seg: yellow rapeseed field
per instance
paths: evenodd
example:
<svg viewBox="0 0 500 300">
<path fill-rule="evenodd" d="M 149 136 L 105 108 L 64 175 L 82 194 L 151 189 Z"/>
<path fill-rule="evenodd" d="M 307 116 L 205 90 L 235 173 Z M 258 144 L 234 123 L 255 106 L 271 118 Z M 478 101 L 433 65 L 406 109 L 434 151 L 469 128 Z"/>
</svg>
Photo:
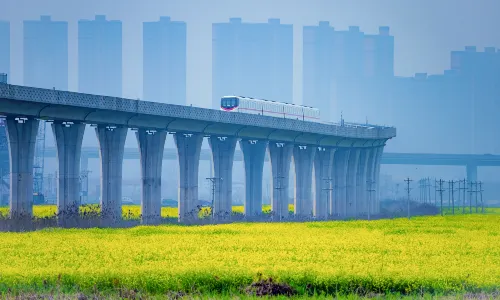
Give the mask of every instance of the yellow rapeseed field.
<svg viewBox="0 0 500 300">
<path fill-rule="evenodd" d="M 34 216 L 39 218 L 52 217 L 56 214 L 57 208 L 55 205 L 35 205 L 33 208 L 33 212 Z M 122 205 L 122 214 L 124 218 L 131 219 L 139 219 L 141 213 L 141 209 L 140 205 Z M 178 209 L 175 207 L 162 207 L 161 214 L 163 218 L 178 218 Z M 8 216 L 9 211 L 8 207 L 0 207 L 0 216 Z M 244 212 L 244 206 L 233 206 L 233 212 L 242 213 Z M 270 211 L 271 207 L 270 205 L 263 205 L 263 211 Z M 209 212 L 209 208 L 204 208 L 201 214 Z M 289 205 L 289 210 L 293 212 L 293 205 Z M 81 211 L 87 209 L 89 206 L 81 207 Z"/>
<path fill-rule="evenodd" d="M 168 225 L 125 229 L 50 229 L 26 233 L 0 233 L 0 292 L 8 287 L 12 290 L 30 290 L 59 284 L 66 288 L 89 290 L 95 287 L 104 290 L 119 286 L 134 288 L 152 293 L 163 293 L 168 290 L 193 290 L 216 292 L 233 290 L 250 283 L 260 274 L 299 287 L 308 285 L 320 292 L 352 292 L 358 289 L 383 292 L 442 292 L 466 290 L 475 288 L 488 289 L 500 286 L 500 214 L 420 217 L 411 220 L 403 219 L 364 221 L 293 223 L 240 223 L 221 225 L 197 226 Z"/>
</svg>

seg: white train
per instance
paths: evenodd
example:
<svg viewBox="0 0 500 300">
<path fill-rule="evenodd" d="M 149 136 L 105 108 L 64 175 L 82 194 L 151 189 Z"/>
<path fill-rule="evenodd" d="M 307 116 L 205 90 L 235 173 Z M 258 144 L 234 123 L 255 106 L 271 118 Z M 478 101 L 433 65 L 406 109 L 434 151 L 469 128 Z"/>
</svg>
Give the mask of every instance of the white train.
<svg viewBox="0 0 500 300">
<path fill-rule="evenodd" d="M 303 120 L 308 121 L 319 122 L 320 118 L 320 113 L 317 108 L 273 101 L 268 100 L 256 99 L 248 97 L 236 96 L 225 96 L 221 98 L 221 104 L 220 106 L 221 110 L 231 112 L 237 112 L 287 118 Z"/>
</svg>

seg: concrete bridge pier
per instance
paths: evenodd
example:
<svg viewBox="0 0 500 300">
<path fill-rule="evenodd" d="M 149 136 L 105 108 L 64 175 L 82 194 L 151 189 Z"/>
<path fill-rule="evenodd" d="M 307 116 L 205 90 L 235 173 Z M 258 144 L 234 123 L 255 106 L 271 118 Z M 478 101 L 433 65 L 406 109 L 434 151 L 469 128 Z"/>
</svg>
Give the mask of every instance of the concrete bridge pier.
<svg viewBox="0 0 500 300">
<path fill-rule="evenodd" d="M 212 136 L 208 139 L 212 154 L 212 163 L 214 175 L 215 192 L 214 207 L 214 216 L 217 218 L 227 218 L 231 216 L 232 210 L 232 170 L 235 150 L 237 139 L 236 137 Z"/>
<path fill-rule="evenodd" d="M 86 124 L 58 121 L 52 122 L 52 129 L 56 144 L 58 164 L 58 176 L 57 203 L 57 210 L 60 218 L 70 217 L 78 215 L 80 203 L 80 158 L 83 136 Z"/>
<path fill-rule="evenodd" d="M 179 170 L 179 202 L 178 206 L 179 210 L 179 221 L 197 219 L 199 211 L 197 206 L 198 198 L 198 176 L 200 155 L 203 139 L 203 135 L 195 133 L 175 133 L 174 138 L 178 152 Z"/>
<path fill-rule="evenodd" d="M 360 150 L 356 181 L 356 209 L 357 215 L 363 214 L 364 216 L 367 212 L 366 207 L 367 192 L 366 175 L 369 153 L 370 149 L 364 148 Z"/>
<path fill-rule="evenodd" d="M 271 209 L 274 216 L 281 220 L 288 217 L 289 213 L 288 209 L 289 195 L 288 189 L 289 187 L 289 175 L 291 159 L 294 145 L 290 143 L 280 142 L 270 142 L 268 147 L 270 156 L 272 180 L 272 192 Z"/>
<path fill-rule="evenodd" d="M 377 152 L 377 148 L 369 148 L 367 154 L 366 177 L 366 200 L 364 204 L 365 205 L 364 209 L 369 217 L 374 213 L 374 204 L 373 204 L 375 196 L 375 181 L 373 176 Z"/>
<path fill-rule="evenodd" d="M 473 163 L 468 163 L 466 166 L 466 170 L 467 182 L 473 182 L 477 181 L 477 165 L 476 165 Z"/>
<path fill-rule="evenodd" d="M 312 172 L 314 163 L 314 159 L 317 147 L 308 145 L 295 145 L 293 151 L 293 158 L 295 169 L 295 187 L 294 208 L 296 216 L 311 217 L 313 213 L 312 186 Z"/>
<path fill-rule="evenodd" d="M 10 165 L 10 198 L 9 205 L 11 218 L 31 217 L 33 210 L 33 169 L 35 145 L 38 129 L 39 121 L 35 119 L 18 119 L 11 117 L 7 117 L 5 122 L 9 153 Z"/>
<path fill-rule="evenodd" d="M 375 167 L 375 178 L 377 189 L 377 196 L 375 199 L 377 200 L 375 208 L 375 213 L 380 213 L 380 168 L 382 160 L 382 155 L 384 152 L 384 146 L 380 146 L 377 152 L 377 161 Z"/>
<path fill-rule="evenodd" d="M 356 212 L 357 204 L 357 200 L 356 196 L 357 186 L 356 181 L 357 177 L 358 165 L 360 153 L 360 149 L 352 148 L 350 152 L 348 163 L 347 176 L 347 216 L 357 216 L 357 210 Z"/>
<path fill-rule="evenodd" d="M 375 190 L 374 213 L 378 214 L 379 212 L 380 214 L 380 172 L 381 162 L 384 146 L 379 146 L 377 152 L 377 154 L 375 158 L 375 164 L 374 169 L 375 175 L 374 173 L 375 183 Z"/>
<path fill-rule="evenodd" d="M 346 216 L 346 209 L 347 191 L 346 187 L 347 181 L 347 170 L 350 153 L 349 149 L 338 148 L 335 152 L 333 166 L 332 170 L 335 184 L 334 191 L 334 198 L 335 206 L 332 215 L 342 217 Z"/>
<path fill-rule="evenodd" d="M 244 212 L 246 216 L 256 216 L 262 214 L 262 191 L 263 169 L 268 141 L 243 139 L 240 142 L 240 147 L 243 154 L 245 173 L 245 195 Z"/>
<path fill-rule="evenodd" d="M 104 218 L 109 218 L 114 220 L 122 218 L 122 172 L 124 148 L 128 128 L 124 127 L 112 127 L 104 125 L 98 125 L 95 130 L 99 145 L 99 151 L 101 166 L 101 213 Z"/>
<path fill-rule="evenodd" d="M 334 180 L 332 177 L 332 169 L 335 150 L 334 148 L 318 147 L 314 159 L 314 180 L 315 184 L 313 208 L 313 214 L 316 218 L 325 219 L 331 214 L 331 209 L 333 202 L 333 194 L 331 189 L 334 187 Z"/>
<path fill-rule="evenodd" d="M 80 161 L 80 170 L 81 174 L 80 189 L 82 195 L 81 200 L 81 202 L 86 202 L 88 199 L 88 178 L 89 172 L 88 167 L 89 157 L 88 153 L 86 153 L 82 151 Z"/>
<path fill-rule="evenodd" d="M 161 180 L 163 153 L 165 141 L 167 133 L 165 132 L 143 129 L 138 129 L 136 132 L 136 138 L 139 146 L 142 181 L 141 217 L 141 224 L 154 224 L 159 222 L 161 218 Z"/>
</svg>

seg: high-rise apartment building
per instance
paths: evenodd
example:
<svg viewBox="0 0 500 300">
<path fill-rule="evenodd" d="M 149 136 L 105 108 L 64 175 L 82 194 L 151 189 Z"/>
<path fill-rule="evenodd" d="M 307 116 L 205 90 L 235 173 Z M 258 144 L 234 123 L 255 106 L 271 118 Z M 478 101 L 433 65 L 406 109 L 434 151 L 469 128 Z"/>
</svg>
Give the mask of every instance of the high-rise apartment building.
<svg viewBox="0 0 500 300">
<path fill-rule="evenodd" d="M 462 51 L 452 51 L 450 59 L 451 63 L 451 71 L 461 78 L 461 86 L 466 88 L 465 94 L 469 100 L 468 111 L 472 118 L 472 125 L 474 134 L 471 140 L 474 147 L 474 154 L 480 154 L 488 153 L 493 154 L 500 154 L 500 143 L 497 139 L 491 138 L 491 133 L 500 130 L 500 121 L 498 117 L 500 93 L 500 52 L 493 47 L 486 47 L 482 52 L 477 50 L 476 46 L 468 46 Z"/>
<path fill-rule="evenodd" d="M 166 103 L 186 105 L 186 22 L 171 21 L 169 17 L 161 17 L 159 22 L 144 22 L 143 27 L 143 96 L 145 100 Z"/>
<path fill-rule="evenodd" d="M 34 20 L 24 21 L 24 50 L 23 54 L 24 68 L 24 85 L 42 88 L 54 88 L 58 90 L 68 90 L 68 23 L 61 21 L 52 21 L 50 16 L 41 16 L 39 20 Z"/>
<path fill-rule="evenodd" d="M 378 35 L 365 35 L 364 40 L 364 56 L 363 63 L 364 67 L 363 74 L 368 77 L 385 78 L 389 78 L 394 76 L 394 37 L 390 35 L 390 28 L 386 26 L 380 26 Z"/>
<path fill-rule="evenodd" d="M 106 20 L 106 17 L 102 15 L 97 15 L 94 20 L 80 20 L 78 28 L 78 58 L 79 92 L 119 97 L 122 97 L 122 25 L 121 21 L 114 21 Z"/>
<path fill-rule="evenodd" d="M 337 31 L 327 22 L 323 21 L 317 26 L 304 26 L 303 31 L 303 104 L 319 108 L 321 112 L 321 119 L 330 121 L 340 119 L 340 110 L 354 110 L 359 111 L 356 101 L 360 98 L 360 87 L 367 81 L 374 85 L 379 79 L 393 78 L 394 74 L 394 38 L 390 36 L 388 27 L 379 27 L 379 35 L 366 35 L 356 26 L 350 26 L 347 31 Z"/>
<path fill-rule="evenodd" d="M 320 116 L 325 120 L 330 119 L 332 104 L 334 100 L 334 94 L 333 89 L 335 88 L 334 73 L 336 65 L 334 52 L 335 48 L 334 39 L 335 32 L 334 28 L 330 26 L 328 21 L 319 22 L 319 26 L 305 26 L 303 29 L 303 101 L 304 105 L 315 107 L 320 109 Z"/>
<path fill-rule="evenodd" d="M 9 22 L 0 21 L 0 73 L 8 74 L 6 75 L 8 76 L 7 80 L 10 81 L 9 77 L 10 73 L 10 26 Z"/>
<path fill-rule="evenodd" d="M 218 109 L 220 105 L 220 97 L 227 95 L 238 95 L 291 103 L 293 102 L 293 29 L 292 25 L 281 24 L 279 19 L 269 19 L 268 23 L 243 23 L 241 18 L 231 18 L 229 23 L 219 23 L 213 24 L 212 31 L 212 90 L 213 108 Z"/>
<path fill-rule="evenodd" d="M 452 51 L 450 59 L 451 69 L 462 75 L 473 76 L 481 78 L 490 77 L 498 78 L 500 75 L 500 50 L 498 50 L 494 47 L 485 47 L 483 52 L 479 52 L 475 46 L 466 46 L 464 51 Z"/>
</svg>

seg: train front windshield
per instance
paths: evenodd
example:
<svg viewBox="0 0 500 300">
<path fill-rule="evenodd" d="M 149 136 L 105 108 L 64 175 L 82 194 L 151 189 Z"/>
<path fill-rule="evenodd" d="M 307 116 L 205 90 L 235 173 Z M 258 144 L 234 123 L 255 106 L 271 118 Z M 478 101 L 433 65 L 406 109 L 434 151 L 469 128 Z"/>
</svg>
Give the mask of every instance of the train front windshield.
<svg viewBox="0 0 500 300">
<path fill-rule="evenodd" d="M 227 97 L 225 98 L 221 98 L 221 108 L 227 109 L 231 109 L 237 107 L 239 104 L 239 99 L 236 97 Z"/>
</svg>

